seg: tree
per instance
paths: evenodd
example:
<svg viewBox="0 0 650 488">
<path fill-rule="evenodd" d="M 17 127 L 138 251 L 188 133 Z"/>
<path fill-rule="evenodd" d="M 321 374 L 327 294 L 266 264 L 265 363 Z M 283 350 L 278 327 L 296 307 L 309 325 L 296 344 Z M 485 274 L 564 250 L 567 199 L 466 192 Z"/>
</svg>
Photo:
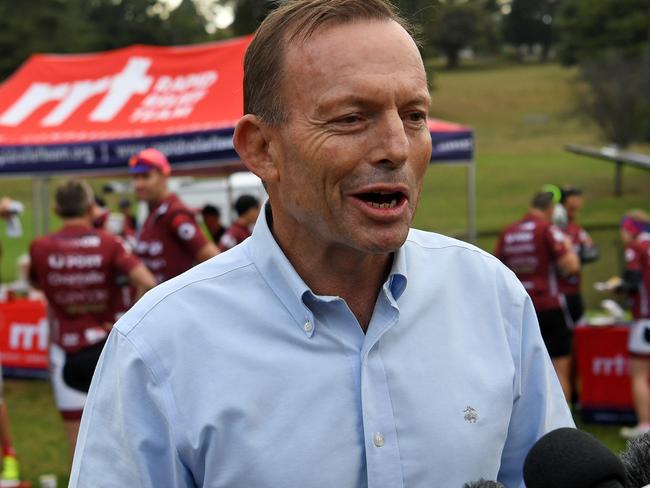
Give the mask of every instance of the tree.
<svg viewBox="0 0 650 488">
<path fill-rule="evenodd" d="M 516 47 L 526 46 L 530 47 L 538 45 L 542 48 L 542 60 L 546 60 L 551 47 L 557 40 L 555 16 L 559 0 L 512 0 L 509 13 L 504 16 L 503 27 L 505 40 Z"/>
<path fill-rule="evenodd" d="M 580 81 L 586 88 L 579 100 L 578 108 L 596 122 L 607 140 L 623 147 L 637 140 L 650 141 L 650 28 L 650 0 L 600 0 L 596 2 L 589 0 L 564 0 L 561 11 L 560 26 L 562 60 L 568 64 L 578 64 Z"/>
<path fill-rule="evenodd" d="M 583 59 L 602 56 L 608 50 L 615 49 L 627 58 L 637 56 L 650 45 L 650 0 L 563 0 L 559 13 L 560 45 L 561 58 L 565 64 L 574 64 Z"/>
<path fill-rule="evenodd" d="M 34 52 L 65 53 L 99 51 L 137 44 L 165 45 L 204 42 L 211 38 L 205 28 L 209 21 L 198 8 L 197 0 L 183 0 L 176 9 L 169 11 L 166 1 L 158 0 L 30 0 L 30 11 L 28 16 L 12 2 L 0 2 L 0 79 L 10 74 Z"/>
<path fill-rule="evenodd" d="M 233 6 L 234 14 L 234 20 L 231 28 L 235 35 L 240 35 L 249 34 L 255 31 L 261 22 L 271 10 L 277 7 L 278 3 L 272 0 L 234 0 L 229 3 Z"/>
<path fill-rule="evenodd" d="M 446 2 L 439 5 L 433 13 L 433 19 L 425 26 L 425 33 L 428 40 L 445 54 L 448 68 L 452 69 L 457 67 L 459 63 L 459 53 L 463 48 L 472 47 L 476 48 L 483 43 L 493 30 L 489 13 L 480 2 Z"/>
</svg>

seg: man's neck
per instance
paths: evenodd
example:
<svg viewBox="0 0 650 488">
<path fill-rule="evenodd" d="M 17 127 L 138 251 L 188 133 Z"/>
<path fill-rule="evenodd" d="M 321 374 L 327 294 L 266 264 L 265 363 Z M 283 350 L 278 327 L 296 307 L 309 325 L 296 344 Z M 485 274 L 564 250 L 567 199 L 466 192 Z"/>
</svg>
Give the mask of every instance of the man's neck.
<svg viewBox="0 0 650 488">
<path fill-rule="evenodd" d="M 338 296 L 344 299 L 356 318 L 362 330 L 366 332 L 369 325 L 378 295 L 391 269 L 394 253 L 380 254 L 370 254 L 339 245 L 324 247 L 307 243 L 293 236 L 288 236 L 272 231 L 280 247 L 299 275 L 315 294 L 327 296 Z M 271 221 L 268 226 L 272 229 Z"/>
<path fill-rule="evenodd" d="M 538 219 L 546 221 L 549 221 L 547 214 L 543 211 L 539 209 L 535 208 L 530 208 L 528 212 L 528 214 Z"/>
<path fill-rule="evenodd" d="M 91 222 L 88 218 L 82 217 L 77 217 L 75 218 L 64 218 L 62 223 L 63 227 L 80 227 L 78 226 L 87 227 L 91 227 Z"/>
<path fill-rule="evenodd" d="M 169 197 L 170 193 L 169 191 L 165 191 L 165 192 L 158 196 L 152 199 L 147 202 L 149 208 L 154 208 L 158 206 L 165 200 Z"/>
</svg>

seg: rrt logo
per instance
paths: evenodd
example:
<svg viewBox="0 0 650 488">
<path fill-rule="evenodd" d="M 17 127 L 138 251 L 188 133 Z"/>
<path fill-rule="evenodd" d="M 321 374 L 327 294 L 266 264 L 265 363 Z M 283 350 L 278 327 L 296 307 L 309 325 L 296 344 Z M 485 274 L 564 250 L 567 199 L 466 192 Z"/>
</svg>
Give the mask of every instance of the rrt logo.
<svg viewBox="0 0 650 488">
<path fill-rule="evenodd" d="M 55 127 L 65 123 L 85 102 L 101 94 L 105 94 L 89 115 L 88 121 L 96 123 L 109 122 L 119 114 L 133 97 L 138 96 L 144 97 L 140 104 L 130 115 L 130 122 L 136 123 L 162 121 L 187 118 L 192 112 L 196 104 L 206 95 L 208 90 L 218 79 L 218 73 L 212 70 L 171 76 L 163 75 L 156 78 L 147 73 L 153 60 L 145 57 L 130 57 L 120 73 L 96 79 L 88 79 L 54 84 L 43 82 L 34 82 L 0 117 L 0 126 L 16 127 L 22 123 L 41 107 L 52 102 L 58 102 L 54 107 L 39 123 L 44 127 Z"/>
<path fill-rule="evenodd" d="M 31 350 L 35 349 L 43 351 L 47 349 L 48 341 L 48 324 L 46 318 L 42 318 L 36 324 L 30 323 L 14 323 L 10 324 L 9 337 L 9 349 L 14 350 Z"/>
</svg>

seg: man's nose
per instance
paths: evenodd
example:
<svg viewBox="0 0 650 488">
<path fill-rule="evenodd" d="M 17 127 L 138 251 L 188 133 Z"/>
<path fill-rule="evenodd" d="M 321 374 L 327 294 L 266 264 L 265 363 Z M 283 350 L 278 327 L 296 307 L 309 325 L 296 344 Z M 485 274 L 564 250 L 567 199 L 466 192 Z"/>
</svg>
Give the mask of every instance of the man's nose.
<svg viewBox="0 0 650 488">
<path fill-rule="evenodd" d="M 403 120 L 397 111 L 387 113 L 380 124 L 377 142 L 381 152 L 378 155 L 378 162 L 384 164 L 389 164 L 395 166 L 401 166 L 407 161 L 409 154 L 410 142 L 405 129 Z"/>
</svg>

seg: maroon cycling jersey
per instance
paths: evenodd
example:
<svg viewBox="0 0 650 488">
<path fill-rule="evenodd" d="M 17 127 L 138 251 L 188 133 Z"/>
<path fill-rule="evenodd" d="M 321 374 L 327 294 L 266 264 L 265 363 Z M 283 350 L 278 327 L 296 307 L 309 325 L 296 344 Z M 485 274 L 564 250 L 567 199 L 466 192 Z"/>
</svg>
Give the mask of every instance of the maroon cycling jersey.
<svg viewBox="0 0 650 488">
<path fill-rule="evenodd" d="M 560 294 L 556 266 L 555 262 L 567 252 L 564 242 L 565 236 L 559 228 L 544 220 L 528 214 L 523 219 L 508 226 L 501 234 L 497 243 L 496 256 L 515 273 L 531 297 L 536 310 L 548 310 L 561 308 Z"/>
<path fill-rule="evenodd" d="M 221 251 L 225 251 L 244 241 L 247 238 L 251 236 L 251 232 L 249 228 L 236 222 L 234 222 L 222 236 L 219 242 L 219 246 Z"/>
<path fill-rule="evenodd" d="M 587 245 L 592 241 L 589 235 L 578 223 L 571 222 L 562 230 L 570 239 L 573 245 L 573 249 L 578 255 L 582 246 Z M 578 273 L 559 277 L 560 292 L 567 295 L 573 295 L 580 294 L 581 288 L 581 274 L 579 271 Z"/>
<path fill-rule="evenodd" d="M 59 231 L 34 240 L 30 248 L 30 278 L 44 292 L 50 307 L 52 341 L 68 352 L 74 352 L 98 342 L 107 335 L 106 324 L 113 323 L 113 306 L 120 292 L 116 279 L 121 275 L 128 275 L 139 262 L 137 258 L 127 250 L 118 238 L 103 231 L 80 225 L 68 225 Z"/>
<path fill-rule="evenodd" d="M 192 211 L 185 206 L 176 195 L 171 194 L 160 203 L 150 207 L 148 217 L 138 232 L 136 238 L 135 253 L 149 269 L 159 283 L 178 275 L 189 269 L 195 264 L 198 251 L 208 242 L 198 225 Z"/>
<path fill-rule="evenodd" d="M 641 281 L 635 292 L 631 294 L 632 306 L 632 314 L 635 319 L 650 319 L 650 233 L 645 232 L 638 235 L 635 240 L 625 246 L 625 255 L 626 269 L 637 272 L 641 274 Z"/>
</svg>

